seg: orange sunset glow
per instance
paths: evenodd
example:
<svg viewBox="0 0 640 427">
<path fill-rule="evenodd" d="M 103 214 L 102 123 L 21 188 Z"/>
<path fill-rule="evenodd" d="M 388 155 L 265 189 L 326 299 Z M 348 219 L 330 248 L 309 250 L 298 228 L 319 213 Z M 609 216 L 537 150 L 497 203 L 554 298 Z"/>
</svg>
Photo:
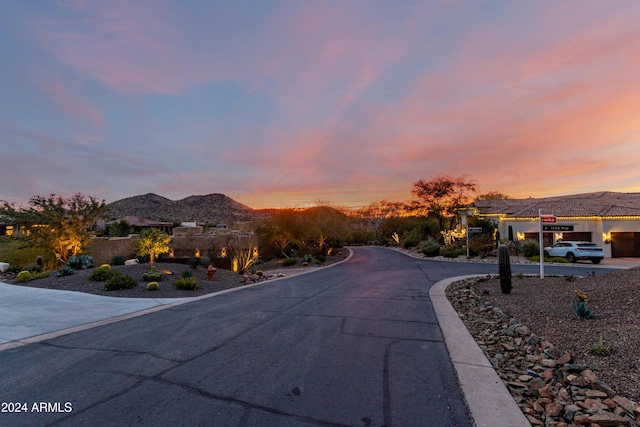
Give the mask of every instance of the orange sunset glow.
<svg viewBox="0 0 640 427">
<path fill-rule="evenodd" d="M 410 198 L 412 182 L 440 175 L 466 175 L 477 181 L 480 192 L 498 191 L 516 198 L 539 197 L 600 191 L 640 192 L 640 109 L 639 2 L 565 1 L 561 2 L 373 1 L 358 0 L 347 2 L 253 2 L 252 7 L 206 2 L 105 1 L 9 2 L 0 5 L 0 51 L 2 55 L 0 117 L 0 199 L 24 204 L 32 195 L 84 193 L 111 201 L 151 192 L 175 200 L 194 194 L 223 193 L 253 208 L 310 206 L 320 201 L 354 208 L 380 200 L 404 201 Z"/>
</svg>

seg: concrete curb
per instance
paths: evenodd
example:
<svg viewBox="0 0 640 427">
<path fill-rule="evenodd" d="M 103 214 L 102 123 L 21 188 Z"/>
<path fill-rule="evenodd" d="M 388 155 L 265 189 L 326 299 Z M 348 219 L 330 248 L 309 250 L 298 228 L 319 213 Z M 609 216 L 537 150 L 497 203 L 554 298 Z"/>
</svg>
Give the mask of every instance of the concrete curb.
<svg viewBox="0 0 640 427">
<path fill-rule="evenodd" d="M 472 277 L 482 277 L 483 275 L 472 275 L 449 278 L 438 282 L 432 286 L 429 292 L 437 319 L 443 334 L 446 346 L 457 374 L 459 383 L 476 426 L 481 427 L 515 427 L 531 425 L 526 418 L 497 373 L 463 323 L 458 314 L 449 302 L 445 294 L 446 288 L 453 282 Z"/>
</svg>

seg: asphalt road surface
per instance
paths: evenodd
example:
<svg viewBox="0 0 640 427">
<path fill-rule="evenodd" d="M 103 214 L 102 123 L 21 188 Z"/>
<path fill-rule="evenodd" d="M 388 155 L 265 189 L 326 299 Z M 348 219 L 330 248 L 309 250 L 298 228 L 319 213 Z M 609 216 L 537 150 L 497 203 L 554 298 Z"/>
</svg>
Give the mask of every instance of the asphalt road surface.
<svg viewBox="0 0 640 427">
<path fill-rule="evenodd" d="M 383 248 L 357 247 L 351 261 L 327 269 L 197 301 L 155 313 L 18 348 L 0 352 L 0 426 L 128 426 L 401 426 L 472 426 L 428 294 L 430 286 L 443 278 L 469 274 L 497 274 L 497 265 L 443 262 L 415 259 Z M 584 269 L 546 267 L 547 273 L 584 274 Z M 513 266 L 513 272 L 536 273 L 536 266 Z"/>
</svg>

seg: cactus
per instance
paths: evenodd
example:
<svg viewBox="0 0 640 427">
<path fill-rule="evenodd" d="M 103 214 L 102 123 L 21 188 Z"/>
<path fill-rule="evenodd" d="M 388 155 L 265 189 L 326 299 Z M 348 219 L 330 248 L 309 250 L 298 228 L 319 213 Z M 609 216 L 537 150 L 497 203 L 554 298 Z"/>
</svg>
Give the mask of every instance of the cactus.
<svg viewBox="0 0 640 427">
<path fill-rule="evenodd" d="M 147 284 L 147 290 L 151 291 L 160 289 L 159 288 L 159 286 L 158 282 L 152 281 Z"/>
<path fill-rule="evenodd" d="M 41 270 L 43 267 L 43 257 L 41 256 L 37 256 L 36 259 L 36 263 L 40 268 Z"/>
<path fill-rule="evenodd" d="M 67 264 L 70 267 L 76 270 L 93 268 L 94 261 L 92 257 L 88 255 L 80 255 L 76 256 L 72 256 L 68 259 Z"/>
<path fill-rule="evenodd" d="M 26 270 L 22 270 L 24 271 L 20 271 L 17 276 L 17 281 L 20 282 L 26 282 L 33 279 L 32 278 L 31 272 L 30 272 Z"/>
<path fill-rule="evenodd" d="M 63 266 L 64 267 L 59 268 L 56 274 L 57 277 L 61 277 L 68 276 L 74 274 L 75 270 L 67 265 Z"/>
<path fill-rule="evenodd" d="M 510 294 L 511 288 L 511 270 L 509 250 L 507 246 L 501 245 L 498 249 L 499 272 L 500 280 L 500 284 L 502 293 L 506 294 Z"/>
</svg>

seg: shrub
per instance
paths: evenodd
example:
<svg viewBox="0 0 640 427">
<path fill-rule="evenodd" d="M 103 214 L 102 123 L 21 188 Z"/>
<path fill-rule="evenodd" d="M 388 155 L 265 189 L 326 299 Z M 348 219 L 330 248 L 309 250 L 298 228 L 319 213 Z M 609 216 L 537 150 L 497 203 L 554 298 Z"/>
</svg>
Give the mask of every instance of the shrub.
<svg viewBox="0 0 640 427">
<path fill-rule="evenodd" d="M 143 274 L 142 278 L 144 282 L 156 282 L 162 280 L 162 273 L 157 271 L 156 267 L 154 265 L 149 272 Z"/>
<path fill-rule="evenodd" d="M 158 282 L 154 281 L 148 283 L 146 288 L 150 291 L 157 290 L 158 290 L 159 286 Z"/>
<path fill-rule="evenodd" d="M 610 344 L 603 340 L 602 335 L 598 341 L 589 348 L 589 353 L 599 356 L 607 356 L 613 353 L 612 348 Z"/>
<path fill-rule="evenodd" d="M 312 261 L 312 256 L 308 254 L 304 255 L 303 259 L 303 263 L 308 263 Z"/>
<path fill-rule="evenodd" d="M 64 267 L 59 268 L 56 274 L 57 278 L 58 277 L 68 276 L 74 274 L 75 270 L 67 265 L 63 266 Z"/>
<path fill-rule="evenodd" d="M 24 270 L 20 272 L 19 272 L 17 276 L 17 281 L 20 282 L 26 282 L 37 279 L 47 277 L 49 276 L 49 272 L 45 271 L 46 272 L 31 272 Z"/>
<path fill-rule="evenodd" d="M 294 265 L 299 261 L 295 258 L 287 258 L 282 261 L 282 266 L 285 267 Z"/>
<path fill-rule="evenodd" d="M 30 280 L 32 280 L 32 276 L 31 272 L 27 270 L 22 270 L 24 271 L 20 271 L 17 276 L 17 281 L 20 282 L 26 282 Z"/>
<path fill-rule="evenodd" d="M 30 272 L 33 273 L 41 272 L 42 270 L 41 268 L 38 264 L 34 263 L 30 263 L 23 267 L 21 270 L 25 270 Z"/>
<path fill-rule="evenodd" d="M 117 270 L 110 270 L 111 275 L 106 281 L 103 290 L 108 291 L 126 289 L 131 289 L 137 285 L 137 281 L 132 277 Z"/>
<path fill-rule="evenodd" d="M 326 255 L 322 254 L 317 254 L 316 257 L 317 262 L 322 263 L 324 263 L 326 260 Z"/>
<path fill-rule="evenodd" d="M 138 255 L 134 258 L 138 261 L 139 264 L 143 264 L 151 262 L 150 261 L 150 256 L 148 255 Z"/>
<path fill-rule="evenodd" d="M 185 278 L 189 278 L 193 277 L 193 272 L 189 270 L 183 270 L 185 271 L 181 272 L 180 277 Z"/>
<path fill-rule="evenodd" d="M 519 248 L 522 254 L 526 257 L 540 256 L 540 249 L 539 244 L 536 240 L 528 239 L 523 241 L 522 241 Z"/>
<path fill-rule="evenodd" d="M 185 277 L 181 276 L 176 280 L 174 284 L 177 289 L 184 290 L 194 290 L 199 288 L 199 284 L 196 278 L 194 277 Z"/>
<path fill-rule="evenodd" d="M 442 252 L 442 256 L 444 257 L 451 258 L 457 258 L 459 254 L 457 247 L 454 245 L 448 245 L 443 248 Z"/>
<path fill-rule="evenodd" d="M 469 251 L 471 255 L 479 255 L 485 257 L 493 250 L 496 248 L 496 243 L 490 235 L 483 234 L 478 236 L 473 237 L 469 242 Z"/>
<path fill-rule="evenodd" d="M 114 275 L 118 271 L 112 269 L 109 267 L 102 266 L 92 271 L 88 278 L 93 281 L 105 281 Z"/>
<path fill-rule="evenodd" d="M 109 264 L 114 266 L 121 265 L 125 265 L 125 261 L 126 261 L 124 257 L 120 255 L 115 255 L 109 260 Z"/>
<path fill-rule="evenodd" d="M 440 246 L 438 242 L 434 240 L 431 241 L 426 243 L 422 246 L 422 251 L 425 256 L 430 257 L 434 257 L 439 255 L 440 250 Z"/>
</svg>

